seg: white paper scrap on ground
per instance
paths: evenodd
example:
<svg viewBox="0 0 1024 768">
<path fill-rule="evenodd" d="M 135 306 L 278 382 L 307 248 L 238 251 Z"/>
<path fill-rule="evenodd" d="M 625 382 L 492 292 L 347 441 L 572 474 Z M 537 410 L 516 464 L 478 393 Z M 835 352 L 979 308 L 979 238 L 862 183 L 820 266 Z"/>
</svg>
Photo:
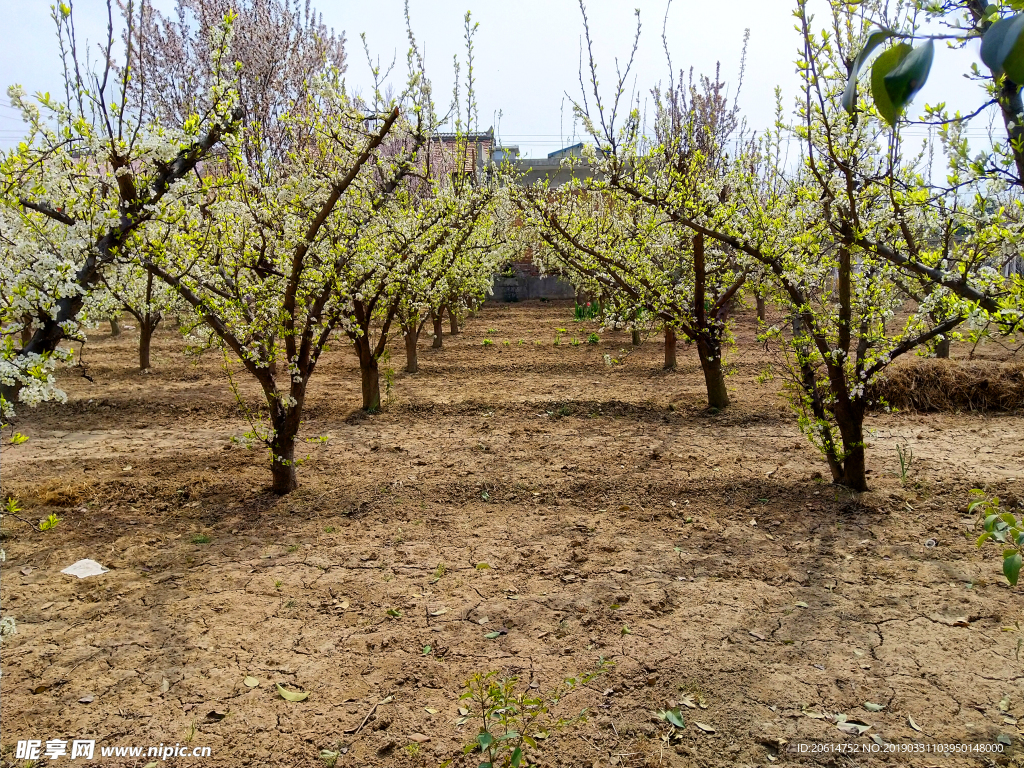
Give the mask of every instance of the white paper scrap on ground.
<svg viewBox="0 0 1024 768">
<path fill-rule="evenodd" d="M 61 573 L 78 577 L 79 578 L 85 578 L 91 576 L 100 575 L 110 570 L 105 568 L 97 562 L 91 559 L 83 559 L 74 563 L 61 571 Z"/>
</svg>

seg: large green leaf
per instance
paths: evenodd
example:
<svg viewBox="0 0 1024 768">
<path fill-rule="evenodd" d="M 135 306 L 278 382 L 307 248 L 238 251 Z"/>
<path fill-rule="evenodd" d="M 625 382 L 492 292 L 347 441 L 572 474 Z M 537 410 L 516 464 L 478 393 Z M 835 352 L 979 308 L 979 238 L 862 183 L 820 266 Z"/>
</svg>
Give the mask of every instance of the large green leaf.
<svg viewBox="0 0 1024 768">
<path fill-rule="evenodd" d="M 895 125 L 899 113 L 892 101 L 885 83 L 885 77 L 902 62 L 913 49 L 908 43 L 899 43 L 880 54 L 872 66 L 871 79 L 872 95 L 877 110 L 890 125 Z"/>
<path fill-rule="evenodd" d="M 1024 53 L 1021 49 L 1022 33 L 1024 29 L 1024 14 L 1017 15 L 997 21 L 986 31 L 982 39 L 981 54 L 982 61 L 996 74 L 1005 72 L 1014 82 L 1021 82 L 1010 72 L 1011 68 L 1017 76 L 1021 76 L 1024 68 Z"/>
<path fill-rule="evenodd" d="M 892 30 L 881 28 L 870 32 L 863 48 L 856 58 L 850 71 L 848 82 L 842 101 L 843 107 L 851 114 L 855 113 L 857 85 L 857 81 L 864 64 L 872 52 L 880 45 L 892 36 Z"/>
<path fill-rule="evenodd" d="M 927 80 L 934 57 L 934 41 L 929 39 L 925 43 L 913 49 L 902 60 L 899 65 L 890 71 L 884 78 L 885 85 L 892 103 L 896 110 L 897 114 L 901 114 L 909 103 L 924 85 Z"/>
<path fill-rule="evenodd" d="M 1022 557 L 1020 553 L 1017 553 L 1005 558 L 1003 564 L 1003 571 L 1010 584 L 1015 586 L 1018 581 L 1019 575 L 1022 565 Z"/>
</svg>

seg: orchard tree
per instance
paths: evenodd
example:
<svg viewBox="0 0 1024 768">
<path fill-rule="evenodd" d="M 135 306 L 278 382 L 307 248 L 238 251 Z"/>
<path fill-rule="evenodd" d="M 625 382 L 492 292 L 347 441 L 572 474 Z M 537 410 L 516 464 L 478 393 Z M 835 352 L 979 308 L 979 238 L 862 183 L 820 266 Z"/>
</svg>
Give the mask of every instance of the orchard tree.
<svg viewBox="0 0 1024 768">
<path fill-rule="evenodd" d="M 686 194 L 649 195 L 647 177 L 658 178 L 654 168 L 645 176 L 632 173 L 633 164 L 643 161 L 629 140 L 640 117 L 634 109 L 619 132 L 614 122 L 628 69 L 618 78 L 615 98 L 606 106 L 601 103 L 595 68 L 591 64 L 592 114 L 585 99 L 578 109 L 599 146 L 595 160 L 611 186 L 643 201 L 657 202 L 668 219 L 727 247 L 763 273 L 790 319 L 792 333 L 770 328 L 768 336 L 781 342 L 793 378 L 802 427 L 824 452 L 835 482 L 860 491 L 867 488 L 863 433 L 868 386 L 897 357 L 928 345 L 972 315 L 982 314 L 1009 326 L 1020 322 L 1020 285 L 1004 280 L 992 265 L 998 243 L 1016 234 L 1003 210 L 991 210 L 985 201 L 993 189 L 974 176 L 940 191 L 928 185 L 913 153 L 907 153 L 899 135 L 880 125 L 877 106 L 862 105 L 868 119 L 856 120 L 842 107 L 853 53 L 868 36 L 867 24 L 854 6 L 833 3 L 825 31 L 813 31 L 804 1 L 796 9 L 803 46 L 797 64 L 803 84 L 792 124 L 780 112 L 773 137 L 756 145 L 736 144 L 728 172 L 708 185 L 701 178 L 694 194 L 684 183 L 667 187 Z M 793 136 L 802 148 L 796 172 L 789 167 L 781 145 Z M 928 297 L 922 305 L 909 306 L 906 299 L 913 294 Z M 896 325 L 895 315 L 910 308 L 909 318 Z M 950 233 L 937 241 L 934 232 Z"/>
<path fill-rule="evenodd" d="M 151 369 L 151 344 L 153 335 L 166 314 L 180 313 L 183 303 L 175 290 L 156 276 L 154 272 L 134 260 L 118 263 L 104 272 L 101 279 L 105 290 L 94 294 L 101 297 L 105 294 L 109 299 L 107 303 L 112 306 L 108 316 L 115 317 L 126 311 L 135 319 L 139 333 L 139 370 L 144 371 Z M 162 246 L 155 244 L 142 244 L 142 247 L 158 248 Z M 152 260 L 147 258 L 142 261 Z"/>
<path fill-rule="evenodd" d="M 734 215 L 737 204 L 733 190 L 738 161 L 729 153 L 747 144 L 736 98 L 730 103 L 721 77 L 683 80 L 672 75 L 668 88 L 653 87 L 654 133 L 648 136 L 640 110 L 623 101 L 625 86 L 640 39 L 639 20 L 631 54 L 623 71 L 618 70 L 614 96 L 606 104 L 599 88 L 585 7 L 581 1 L 587 56 L 587 90 L 573 108 L 594 142 L 586 151 L 586 160 L 597 170 L 592 179 L 553 193 L 540 188 L 526 193 L 522 209 L 536 224 L 541 237 L 564 268 L 607 288 L 632 303 L 626 316 L 614 318 L 617 325 L 635 326 L 640 311 L 651 313 L 666 325 L 666 347 L 674 350 L 674 333 L 681 333 L 696 345 L 706 385 L 709 407 L 721 409 L 729 404 L 722 359 L 723 344 L 728 338 L 728 314 L 747 276 L 731 245 L 719 240 L 709 245 L 705 232 L 691 228 L 688 221 L 727 222 Z M 673 355 L 666 355 L 666 366 L 674 365 Z M 622 109 L 629 109 L 619 127 Z"/>
<path fill-rule="evenodd" d="M 146 116 L 162 125 L 178 128 L 185 125 L 195 114 L 203 114 L 211 108 L 210 87 L 220 75 L 212 65 L 211 42 L 215 31 L 229 15 L 233 20 L 233 31 L 224 60 L 233 63 L 238 106 L 247 130 L 241 135 L 240 151 L 248 167 L 256 173 L 266 169 L 267 156 L 283 161 L 293 144 L 311 140 L 291 119 L 304 103 L 311 83 L 328 69 L 343 74 L 346 68 L 345 36 L 326 26 L 308 0 L 176 0 L 170 12 L 164 15 L 150 1 L 141 7 L 137 23 L 129 28 L 131 63 L 138 75 L 130 83 Z"/>
<path fill-rule="evenodd" d="M 421 134 L 410 104 L 395 104 L 387 114 L 366 114 L 345 94 L 339 75 L 322 81 L 318 93 L 310 93 L 297 119 L 297 129 L 316 138 L 312 143 L 299 142 L 284 162 L 270 164 L 260 173 L 252 173 L 236 142 L 224 164 L 215 198 L 201 209 L 182 206 L 175 236 L 164 255 L 157 255 L 145 265 L 174 288 L 262 388 L 269 412 L 269 427 L 257 433 L 270 449 L 274 492 L 284 494 L 297 487 L 295 446 L 308 384 L 335 328 L 355 326 L 357 297 L 349 292 L 346 268 L 361 257 L 358 247 L 375 208 L 390 194 L 413 163 Z M 378 150 L 392 130 L 407 133 L 407 148 L 384 159 Z M 376 164 L 391 183 L 383 189 L 373 183 L 368 169 Z M 284 358 L 276 376 L 271 365 L 282 352 Z M 419 73 L 412 73 L 412 88 L 418 87 Z"/>
<path fill-rule="evenodd" d="M 106 269 L 125 256 L 122 249 L 130 237 L 145 237 L 150 223 L 160 218 L 168 206 L 180 204 L 181 181 L 194 172 L 226 135 L 234 131 L 240 118 L 231 89 L 232 67 L 224 67 L 232 20 L 228 17 L 212 30 L 206 109 L 172 129 L 148 120 L 137 100 L 129 95 L 133 90 L 133 31 L 141 13 L 132 0 L 123 5 L 123 21 L 129 31 L 121 65 L 115 61 L 114 0 L 107 0 L 108 28 L 98 71 L 89 70 L 75 33 L 75 6 L 70 2 L 53 7 L 64 72 L 63 99 L 42 93 L 31 99 L 19 85 L 7 90 L 12 104 L 20 110 L 28 128 L 25 140 L 0 158 L 0 204 L 4 263 L 0 269 L 4 302 L 2 358 L 0 362 L 0 405 L 9 413 L 15 400 L 31 403 L 62 396 L 49 372 L 62 356 L 61 341 L 83 337 L 78 317 L 89 293 L 99 284 Z"/>
</svg>

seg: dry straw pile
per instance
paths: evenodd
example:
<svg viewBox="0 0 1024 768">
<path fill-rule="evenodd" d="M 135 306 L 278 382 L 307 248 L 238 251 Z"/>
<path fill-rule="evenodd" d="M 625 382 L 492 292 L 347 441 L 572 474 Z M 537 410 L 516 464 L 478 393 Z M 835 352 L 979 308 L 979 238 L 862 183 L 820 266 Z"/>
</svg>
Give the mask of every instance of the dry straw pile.
<svg viewBox="0 0 1024 768">
<path fill-rule="evenodd" d="M 873 393 L 894 408 L 904 410 L 961 412 L 966 411 L 1011 411 L 1024 408 L 1024 362 L 1002 363 L 983 361 L 928 359 L 893 365 L 873 387 Z"/>
</svg>

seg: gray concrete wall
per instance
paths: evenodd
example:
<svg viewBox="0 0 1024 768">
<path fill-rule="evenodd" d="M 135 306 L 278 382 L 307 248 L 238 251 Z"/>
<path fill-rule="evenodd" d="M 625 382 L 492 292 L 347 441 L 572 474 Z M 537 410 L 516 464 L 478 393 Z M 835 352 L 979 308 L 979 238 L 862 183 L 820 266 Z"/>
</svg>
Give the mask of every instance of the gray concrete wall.
<svg viewBox="0 0 1024 768">
<path fill-rule="evenodd" d="M 492 284 L 493 294 L 487 297 L 487 301 L 500 302 L 526 301 L 532 299 L 574 299 L 576 294 L 574 286 L 568 281 L 563 278 L 555 276 L 538 276 L 520 273 L 512 278 L 496 275 Z"/>
</svg>

